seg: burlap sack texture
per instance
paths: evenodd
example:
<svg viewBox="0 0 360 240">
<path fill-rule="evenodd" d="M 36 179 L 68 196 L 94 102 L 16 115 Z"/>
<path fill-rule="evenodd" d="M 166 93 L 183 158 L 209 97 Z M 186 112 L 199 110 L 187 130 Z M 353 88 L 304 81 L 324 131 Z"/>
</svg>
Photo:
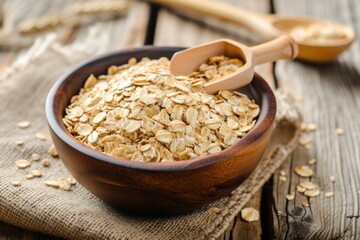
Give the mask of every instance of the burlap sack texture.
<svg viewBox="0 0 360 240">
<path fill-rule="evenodd" d="M 57 44 L 54 37 L 50 35 L 33 46 L 28 53 L 18 59 L 11 68 L 0 80 L 0 152 L 0 220 L 21 227 L 47 233 L 61 237 L 75 239 L 214 239 L 222 234 L 227 228 L 229 224 L 255 192 L 261 187 L 295 147 L 298 139 L 300 120 L 300 116 L 286 95 L 277 92 L 278 108 L 276 127 L 271 142 L 259 166 L 249 179 L 244 183 L 230 196 L 215 202 L 211 206 L 220 208 L 221 212 L 217 214 L 212 213 L 206 209 L 199 210 L 191 214 L 165 218 L 150 218 L 123 214 L 108 206 L 87 191 L 78 184 L 69 192 L 51 188 L 44 185 L 43 181 L 69 176 L 60 159 L 52 159 L 47 152 L 51 142 L 48 132 L 44 110 L 46 95 L 56 79 L 72 66 L 85 59 L 99 52 L 94 42 L 82 42 L 80 46 L 62 47 Z M 33 162 L 30 168 L 21 171 L 15 165 L 15 160 L 22 158 L 29 159 L 32 153 L 37 153 L 44 157 L 51 159 L 51 168 L 42 168 L 40 162 Z M 24 174 L 32 169 L 41 169 L 43 177 L 29 180 L 25 179 Z M 31 126 L 26 129 L 20 129 L 16 127 L 16 123 L 24 120 L 31 121 Z M 45 142 L 34 137 L 39 132 L 45 133 L 49 137 Z M 22 187 L 14 187 L 9 183 L 16 178 L 22 180 Z M 16 146 L 15 140 L 25 140 L 24 146 Z"/>
</svg>

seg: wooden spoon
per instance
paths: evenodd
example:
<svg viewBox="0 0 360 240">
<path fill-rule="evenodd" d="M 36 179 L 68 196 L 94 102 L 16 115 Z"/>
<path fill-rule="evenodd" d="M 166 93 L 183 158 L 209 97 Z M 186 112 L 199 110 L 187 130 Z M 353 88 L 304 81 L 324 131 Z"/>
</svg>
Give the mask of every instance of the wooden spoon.
<svg viewBox="0 0 360 240">
<path fill-rule="evenodd" d="M 293 28 L 301 26 L 307 27 L 315 23 L 328 23 L 340 29 L 346 37 L 319 42 L 312 42 L 295 39 L 299 46 L 299 53 L 298 58 L 309 62 L 322 63 L 335 60 L 341 53 L 349 47 L 355 38 L 355 34 L 353 30 L 343 25 L 328 21 L 305 16 L 293 17 L 283 17 L 272 15 L 259 14 L 244 10 L 222 2 L 221 1 L 207 0 L 196 1 L 194 0 L 149 0 L 147 1 L 187 11 L 204 15 L 216 17 L 220 19 L 238 24 L 246 28 L 254 33 L 265 41 L 268 41 L 285 33 L 289 33 Z"/>
<path fill-rule="evenodd" d="M 233 90 L 248 84 L 252 80 L 254 73 L 254 66 L 263 63 L 275 61 L 281 59 L 292 59 L 296 57 L 298 53 L 298 47 L 291 37 L 284 35 L 269 42 L 256 46 L 250 48 L 247 46 L 229 39 L 221 39 L 193 47 L 176 53 L 171 59 L 170 68 L 172 74 L 178 76 L 188 75 L 194 71 L 202 63 L 206 62 L 210 57 L 214 56 L 223 55 L 229 57 L 237 58 L 241 59 L 244 63 L 239 69 L 232 73 L 210 82 L 203 85 L 205 91 L 211 94 L 213 94 L 221 90 Z"/>
</svg>

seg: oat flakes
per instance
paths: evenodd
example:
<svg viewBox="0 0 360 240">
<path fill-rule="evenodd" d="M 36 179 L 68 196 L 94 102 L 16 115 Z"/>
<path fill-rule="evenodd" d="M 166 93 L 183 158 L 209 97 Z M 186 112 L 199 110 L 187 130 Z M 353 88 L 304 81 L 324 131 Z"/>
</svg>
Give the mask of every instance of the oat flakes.
<svg viewBox="0 0 360 240">
<path fill-rule="evenodd" d="M 230 91 L 221 91 L 215 95 L 210 95 L 204 92 L 201 86 L 204 82 L 210 81 L 236 70 L 243 65 L 241 60 L 228 58 L 223 56 L 217 56 L 212 58 L 205 64 L 188 76 L 171 76 L 169 69 L 169 61 L 166 57 L 157 60 L 143 59 L 137 63 L 135 59 L 130 59 L 128 64 L 109 67 L 108 74 L 99 76 L 89 76 L 79 94 L 71 99 L 70 105 L 66 109 L 66 114 L 62 121 L 75 138 L 97 151 L 121 158 L 133 161 L 152 162 L 163 162 L 185 160 L 218 152 L 232 145 L 250 131 L 255 124 L 260 110 L 258 105 L 244 94 Z"/>
<path fill-rule="evenodd" d="M 249 208 L 245 208 L 241 210 L 241 216 L 243 220 L 244 218 L 244 220 L 249 222 L 258 221 L 259 219 L 259 214 L 258 210 L 254 209 L 255 208 L 247 207 Z"/>
<path fill-rule="evenodd" d="M 17 123 L 17 127 L 24 129 L 29 127 L 30 126 L 30 122 L 28 121 L 22 121 Z"/>
<path fill-rule="evenodd" d="M 22 182 L 19 180 L 14 180 L 10 182 L 12 183 L 11 184 L 16 187 L 21 186 Z"/>
<path fill-rule="evenodd" d="M 52 157 L 58 157 L 58 154 L 56 149 L 54 145 L 53 145 L 51 146 L 50 147 L 48 151 L 49 153 Z"/>
<path fill-rule="evenodd" d="M 325 197 L 329 198 L 333 196 L 335 194 L 332 192 L 325 192 L 324 196 L 325 194 Z"/>
<path fill-rule="evenodd" d="M 31 164 L 31 162 L 25 159 L 19 159 L 15 161 L 16 166 L 21 169 L 24 169 L 30 166 Z"/>
<path fill-rule="evenodd" d="M 45 158 L 46 159 L 41 160 L 43 161 L 41 162 L 44 167 L 50 167 L 51 165 L 51 164 L 50 160 Z"/>
<path fill-rule="evenodd" d="M 296 167 L 294 168 L 294 172 L 298 175 L 302 177 L 309 177 L 313 176 L 313 171 L 309 166 L 305 165 L 302 166 L 298 167 Z"/>
</svg>

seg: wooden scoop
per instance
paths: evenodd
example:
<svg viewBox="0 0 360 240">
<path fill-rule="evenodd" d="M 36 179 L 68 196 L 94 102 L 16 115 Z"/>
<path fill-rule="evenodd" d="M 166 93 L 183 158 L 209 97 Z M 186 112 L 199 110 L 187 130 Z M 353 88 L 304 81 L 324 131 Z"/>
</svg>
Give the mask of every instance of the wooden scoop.
<svg viewBox="0 0 360 240">
<path fill-rule="evenodd" d="M 233 90 L 248 84 L 252 80 L 254 73 L 254 66 L 260 64 L 274 61 L 282 59 L 292 59 L 296 57 L 298 53 L 298 48 L 296 43 L 288 35 L 283 35 L 269 42 L 256 46 L 250 48 L 250 47 L 229 39 L 221 39 L 193 47 L 176 53 L 171 59 L 170 68 L 172 74 L 178 76 L 188 75 L 194 71 L 201 64 L 206 62 L 211 57 L 221 55 L 229 57 L 241 59 L 244 63 L 244 65 L 234 72 L 224 76 L 214 81 L 204 84 L 203 87 L 206 92 L 213 94 L 221 90 Z"/>
<path fill-rule="evenodd" d="M 285 33 L 289 33 L 293 28 L 301 26 L 303 27 L 307 27 L 315 23 L 329 23 L 342 30 L 345 35 L 344 38 L 323 42 L 311 42 L 295 39 L 299 46 L 299 53 L 298 58 L 309 62 L 322 63 L 335 60 L 341 53 L 349 47 L 355 38 L 355 34 L 353 30 L 345 26 L 336 23 L 304 16 L 300 17 L 283 17 L 267 14 L 259 14 L 244 10 L 234 6 L 219 1 L 209 0 L 203 0 L 199 1 L 193 0 L 147 0 L 147 1 L 175 8 L 181 10 L 189 11 L 193 13 L 216 17 L 220 19 L 238 24 L 246 28 L 255 34 L 263 40 L 268 41 Z"/>
</svg>

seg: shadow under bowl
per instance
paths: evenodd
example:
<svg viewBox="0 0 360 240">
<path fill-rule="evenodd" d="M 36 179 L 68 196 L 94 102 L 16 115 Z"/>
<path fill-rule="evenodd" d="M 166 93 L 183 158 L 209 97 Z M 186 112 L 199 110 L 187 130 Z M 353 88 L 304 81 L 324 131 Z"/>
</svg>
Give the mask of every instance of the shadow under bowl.
<svg viewBox="0 0 360 240">
<path fill-rule="evenodd" d="M 63 75 L 52 88 L 47 98 L 46 105 L 46 114 L 52 139 L 60 157 L 67 169 L 83 187 L 107 203 L 124 211 L 155 215 L 166 215 L 190 212 L 205 206 L 229 194 L 243 182 L 255 169 L 263 154 L 271 136 L 276 110 L 276 104 L 275 97 L 270 87 L 259 75 L 255 74 L 252 83 L 238 90 L 256 101 L 260 106 L 260 113 L 253 129 L 245 136 L 232 146 L 220 152 L 190 160 L 165 163 L 150 163 L 134 162 L 109 156 L 95 151 L 74 138 L 66 128 L 62 121 L 63 116 L 72 96 L 78 94 L 85 81 L 90 74 L 99 75 L 106 73 L 109 66 L 126 64 L 129 58 L 134 57 L 139 60 L 143 57 L 154 59 L 165 57 L 171 58 L 172 54 L 184 48 L 170 47 L 155 47 L 151 46 L 122 51 L 102 56 L 78 65 Z"/>
</svg>

